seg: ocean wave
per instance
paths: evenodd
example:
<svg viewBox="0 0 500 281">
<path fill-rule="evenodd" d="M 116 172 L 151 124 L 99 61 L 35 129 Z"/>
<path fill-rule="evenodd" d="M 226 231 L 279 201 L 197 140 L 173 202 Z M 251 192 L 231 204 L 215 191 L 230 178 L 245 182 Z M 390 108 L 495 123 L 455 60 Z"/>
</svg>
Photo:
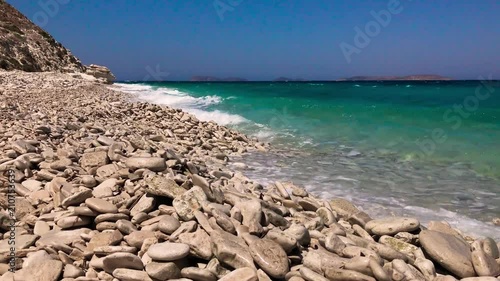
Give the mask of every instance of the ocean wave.
<svg viewBox="0 0 500 281">
<path fill-rule="evenodd" d="M 195 115 L 200 121 L 213 121 L 221 125 L 232 125 L 250 121 L 239 115 L 232 114 L 216 110 L 207 110 L 208 106 L 219 104 L 224 100 L 221 97 L 213 95 L 212 96 L 194 97 L 179 90 L 165 87 L 153 87 L 149 85 L 137 84 L 125 84 L 117 83 L 115 85 L 119 91 L 132 94 L 139 100 L 146 101 L 152 103 L 166 105 L 170 106 L 174 108 L 179 108 L 189 113 Z"/>
</svg>

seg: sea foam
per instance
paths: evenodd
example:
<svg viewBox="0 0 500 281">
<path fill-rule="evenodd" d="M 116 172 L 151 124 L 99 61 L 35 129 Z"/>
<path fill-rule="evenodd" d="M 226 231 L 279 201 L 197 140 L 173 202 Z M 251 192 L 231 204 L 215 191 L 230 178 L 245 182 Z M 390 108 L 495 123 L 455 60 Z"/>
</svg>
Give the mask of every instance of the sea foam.
<svg viewBox="0 0 500 281">
<path fill-rule="evenodd" d="M 152 103 L 166 105 L 170 106 L 174 108 L 178 108 L 196 116 L 200 121 L 213 121 L 221 125 L 233 125 L 250 121 L 239 115 L 227 113 L 219 110 L 208 110 L 207 107 L 217 104 L 222 103 L 222 98 L 214 95 L 199 97 L 193 97 L 188 94 L 178 90 L 164 87 L 158 87 L 156 88 L 148 85 L 115 83 L 115 85 L 119 91 L 132 94 L 139 100 L 146 101 Z"/>
</svg>

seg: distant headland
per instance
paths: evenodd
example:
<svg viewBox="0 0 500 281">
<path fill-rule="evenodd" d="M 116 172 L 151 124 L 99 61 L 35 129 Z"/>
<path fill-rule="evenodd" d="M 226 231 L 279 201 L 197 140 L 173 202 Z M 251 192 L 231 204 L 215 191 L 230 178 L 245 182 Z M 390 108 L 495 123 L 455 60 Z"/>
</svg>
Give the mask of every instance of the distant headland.
<svg viewBox="0 0 500 281">
<path fill-rule="evenodd" d="M 397 76 L 354 76 L 349 78 L 345 78 L 337 80 L 338 81 L 437 81 L 450 80 L 454 80 L 454 79 L 438 75 L 432 75 L 427 74 L 423 75 L 419 75 Z"/>
</svg>

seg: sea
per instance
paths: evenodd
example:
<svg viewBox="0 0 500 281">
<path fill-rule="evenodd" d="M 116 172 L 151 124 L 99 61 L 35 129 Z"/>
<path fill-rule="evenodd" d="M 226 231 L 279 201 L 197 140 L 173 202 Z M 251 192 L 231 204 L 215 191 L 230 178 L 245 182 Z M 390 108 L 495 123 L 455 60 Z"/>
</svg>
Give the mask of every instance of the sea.
<svg viewBox="0 0 500 281">
<path fill-rule="evenodd" d="M 180 108 L 204 121 L 214 121 L 271 144 L 272 152 L 253 152 L 231 161 L 245 163 L 248 167 L 242 171 L 246 176 L 265 185 L 277 181 L 291 181 L 315 195 L 325 199 L 341 197 L 352 201 L 374 218 L 389 216 L 415 216 L 424 224 L 432 220 L 446 221 L 466 234 L 482 237 L 488 236 L 500 241 L 500 226 L 495 226 L 491 220 L 500 217 L 500 82 L 486 79 L 474 81 L 459 81 L 287 82 L 124 82 L 115 84 L 122 91 L 133 94 L 140 100 Z"/>
</svg>

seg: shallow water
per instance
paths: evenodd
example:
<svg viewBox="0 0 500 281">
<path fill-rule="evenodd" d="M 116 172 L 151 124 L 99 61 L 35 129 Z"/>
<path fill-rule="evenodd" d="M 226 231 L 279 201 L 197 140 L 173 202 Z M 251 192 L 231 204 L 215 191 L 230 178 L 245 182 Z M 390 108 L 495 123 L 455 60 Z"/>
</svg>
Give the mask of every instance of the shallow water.
<svg viewBox="0 0 500 281">
<path fill-rule="evenodd" d="M 482 84 L 478 81 L 458 82 L 409 82 L 263 83 L 161 83 L 121 85 L 125 91 L 138 94 L 141 99 L 180 108 L 192 113 L 202 120 L 213 120 L 270 142 L 281 152 L 263 154 L 255 153 L 244 157 L 243 161 L 249 164 L 251 169 L 244 173 L 262 182 L 287 179 L 304 186 L 310 191 L 326 198 L 338 196 L 353 200 L 374 217 L 390 214 L 414 214 L 425 221 L 437 219 L 457 224 L 466 232 L 500 238 L 499 228 L 492 225 L 490 220 L 500 216 L 500 89 L 498 83 Z"/>
</svg>

